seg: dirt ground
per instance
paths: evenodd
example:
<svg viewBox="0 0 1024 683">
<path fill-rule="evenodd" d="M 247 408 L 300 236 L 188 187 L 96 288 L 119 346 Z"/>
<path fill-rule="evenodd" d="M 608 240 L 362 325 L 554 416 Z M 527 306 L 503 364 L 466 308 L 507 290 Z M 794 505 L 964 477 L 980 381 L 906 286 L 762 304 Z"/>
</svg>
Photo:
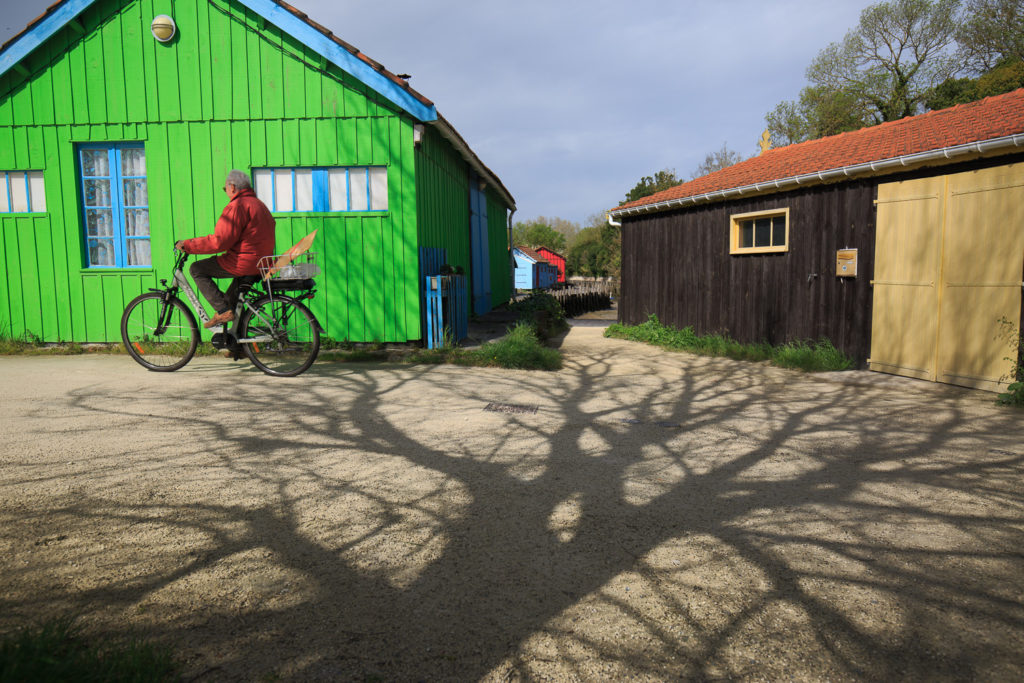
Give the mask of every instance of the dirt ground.
<svg viewBox="0 0 1024 683">
<path fill-rule="evenodd" d="M 139 636 L 171 645 L 190 680 L 608 680 L 612 679 L 867 680 L 1022 680 L 1024 669 L 1024 412 L 994 406 L 993 395 L 865 372 L 807 375 L 760 365 L 676 354 L 601 336 L 601 328 L 580 326 L 565 337 L 566 367 L 555 373 L 381 364 L 320 364 L 294 381 L 269 378 L 244 363 L 205 357 L 170 375 L 145 372 L 125 356 L 0 357 L 0 632 L 54 615 L 77 613 L 88 633 Z"/>
</svg>

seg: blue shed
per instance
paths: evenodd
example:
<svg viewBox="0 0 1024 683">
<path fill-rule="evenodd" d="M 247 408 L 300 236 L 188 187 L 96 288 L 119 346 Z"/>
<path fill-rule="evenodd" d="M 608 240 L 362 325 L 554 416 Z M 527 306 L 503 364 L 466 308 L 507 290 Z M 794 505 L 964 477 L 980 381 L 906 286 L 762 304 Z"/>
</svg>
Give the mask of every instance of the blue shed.
<svg viewBox="0 0 1024 683">
<path fill-rule="evenodd" d="M 546 289 L 551 287 L 558 281 L 558 268 L 549 262 L 537 252 L 530 248 L 517 246 L 512 250 L 515 261 L 515 289 Z"/>
</svg>

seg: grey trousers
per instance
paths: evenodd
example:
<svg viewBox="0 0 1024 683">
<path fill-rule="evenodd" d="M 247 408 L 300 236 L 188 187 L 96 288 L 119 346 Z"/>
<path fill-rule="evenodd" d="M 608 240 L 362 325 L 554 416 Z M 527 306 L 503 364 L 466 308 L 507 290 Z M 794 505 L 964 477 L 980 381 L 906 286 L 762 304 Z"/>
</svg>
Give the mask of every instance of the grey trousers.
<svg viewBox="0 0 1024 683">
<path fill-rule="evenodd" d="M 192 262 L 189 270 L 193 280 L 204 297 L 211 305 L 216 313 L 221 313 L 233 309 L 237 302 L 239 285 L 238 280 L 235 275 L 224 270 L 217 262 L 218 257 L 214 256 Z M 223 293 L 212 278 L 232 278 L 232 282 L 226 293 Z"/>
</svg>

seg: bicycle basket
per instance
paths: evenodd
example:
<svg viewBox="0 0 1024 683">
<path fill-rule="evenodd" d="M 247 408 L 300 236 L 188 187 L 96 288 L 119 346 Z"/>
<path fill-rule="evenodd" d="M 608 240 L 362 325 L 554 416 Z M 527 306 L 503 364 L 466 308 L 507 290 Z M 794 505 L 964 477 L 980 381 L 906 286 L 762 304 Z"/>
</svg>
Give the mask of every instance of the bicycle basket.
<svg viewBox="0 0 1024 683">
<path fill-rule="evenodd" d="M 290 259 L 282 259 L 283 255 L 274 255 L 261 258 L 257 265 L 262 279 L 270 291 L 291 291 L 312 289 L 315 285 L 314 278 L 322 271 L 316 263 L 317 252 L 306 252 Z"/>
</svg>

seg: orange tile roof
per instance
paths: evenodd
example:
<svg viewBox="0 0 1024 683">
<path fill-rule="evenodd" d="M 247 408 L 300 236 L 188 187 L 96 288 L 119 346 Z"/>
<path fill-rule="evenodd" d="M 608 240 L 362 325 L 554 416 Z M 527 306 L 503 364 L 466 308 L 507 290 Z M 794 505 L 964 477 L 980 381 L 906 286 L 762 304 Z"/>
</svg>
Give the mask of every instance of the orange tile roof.
<svg viewBox="0 0 1024 683">
<path fill-rule="evenodd" d="M 514 248 L 521 252 L 533 261 L 550 265 L 546 258 L 533 249 L 525 246 L 515 246 Z"/>
<path fill-rule="evenodd" d="M 720 192 L 858 165 L 887 160 L 1016 135 L 1024 133 L 1024 88 L 1010 93 L 841 134 L 769 150 L 761 155 L 644 198 L 623 204 L 610 211 L 615 214 L 626 209 L 697 197 L 710 193 Z M 1024 138 L 1019 142 L 1020 150 L 1024 152 Z M 801 184 L 813 184 L 812 178 Z"/>
</svg>

